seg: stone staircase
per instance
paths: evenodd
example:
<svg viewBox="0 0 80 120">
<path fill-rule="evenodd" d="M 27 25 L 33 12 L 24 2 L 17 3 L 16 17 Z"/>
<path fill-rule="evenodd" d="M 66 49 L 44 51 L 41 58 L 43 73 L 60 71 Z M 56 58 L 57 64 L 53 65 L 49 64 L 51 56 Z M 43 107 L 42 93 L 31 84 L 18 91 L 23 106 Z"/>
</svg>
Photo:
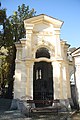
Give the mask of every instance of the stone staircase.
<svg viewBox="0 0 80 120">
<path fill-rule="evenodd" d="M 0 111 L 5 111 L 10 109 L 11 103 L 11 101 L 13 100 L 9 99 L 0 98 Z"/>
</svg>

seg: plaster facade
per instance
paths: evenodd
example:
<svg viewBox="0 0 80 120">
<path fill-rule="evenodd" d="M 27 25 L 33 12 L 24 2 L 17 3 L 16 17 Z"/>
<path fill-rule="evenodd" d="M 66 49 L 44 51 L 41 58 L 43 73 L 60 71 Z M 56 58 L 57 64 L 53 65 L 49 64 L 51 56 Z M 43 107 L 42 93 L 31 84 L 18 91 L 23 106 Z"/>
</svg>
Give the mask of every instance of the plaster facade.
<svg viewBox="0 0 80 120">
<path fill-rule="evenodd" d="M 34 62 L 39 62 L 41 61 L 50 62 L 52 63 L 53 71 L 53 78 L 54 86 L 53 84 L 54 90 L 54 99 L 66 99 L 71 98 L 69 74 L 69 61 L 67 57 L 67 51 L 69 47 L 69 45 L 65 42 L 67 41 L 60 40 L 60 31 L 63 24 L 63 21 L 58 20 L 49 16 L 42 14 L 43 15 L 36 16 L 31 18 L 24 21 L 24 25 L 26 30 L 26 38 L 24 38 L 20 39 L 20 42 L 16 43 L 16 47 L 17 51 L 15 63 L 16 63 L 15 71 L 14 90 L 14 99 L 21 99 L 22 96 L 30 96 L 32 100 L 33 98 L 33 68 Z M 36 52 L 39 48 L 43 48 L 41 47 L 47 48 L 49 51 L 50 55 L 50 59 L 45 57 L 35 58 Z"/>
<path fill-rule="evenodd" d="M 78 100 L 79 106 L 80 108 L 80 47 L 78 48 L 73 52 L 72 51 L 72 56 L 74 60 L 75 70 L 74 72 L 75 76 L 76 85 L 77 91 Z"/>
</svg>

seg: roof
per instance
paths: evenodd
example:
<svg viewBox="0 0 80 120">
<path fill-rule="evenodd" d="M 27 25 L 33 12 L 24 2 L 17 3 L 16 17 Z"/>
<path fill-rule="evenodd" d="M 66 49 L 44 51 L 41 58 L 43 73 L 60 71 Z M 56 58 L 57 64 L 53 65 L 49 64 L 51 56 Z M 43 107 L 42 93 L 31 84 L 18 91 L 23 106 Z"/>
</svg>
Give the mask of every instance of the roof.
<svg viewBox="0 0 80 120">
<path fill-rule="evenodd" d="M 73 57 L 78 56 L 80 56 L 80 47 L 78 47 L 78 48 L 71 53 L 71 54 Z"/>
<path fill-rule="evenodd" d="M 40 15 L 35 16 L 31 18 L 29 18 L 25 20 L 24 19 L 24 24 L 35 24 L 41 21 L 45 21 L 57 26 L 60 27 L 62 26 L 64 22 L 55 18 L 52 17 L 44 14 L 40 14 Z"/>
</svg>

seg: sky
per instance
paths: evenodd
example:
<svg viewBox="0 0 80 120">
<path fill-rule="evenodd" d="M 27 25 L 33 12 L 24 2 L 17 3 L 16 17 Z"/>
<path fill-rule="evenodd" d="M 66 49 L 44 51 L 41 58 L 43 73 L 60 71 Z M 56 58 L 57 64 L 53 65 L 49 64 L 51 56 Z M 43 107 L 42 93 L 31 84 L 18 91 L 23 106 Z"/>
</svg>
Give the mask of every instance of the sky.
<svg viewBox="0 0 80 120">
<path fill-rule="evenodd" d="M 70 47 L 76 47 L 76 48 L 80 47 L 80 0 L 0 0 L 1 2 L 1 8 L 6 8 L 7 10 L 7 16 L 9 16 L 13 14 L 13 12 L 17 10 L 18 6 L 23 4 L 23 3 L 27 6 L 28 4 L 30 9 L 34 8 L 36 12 L 36 15 L 43 14 L 45 14 L 58 19 L 64 21 L 64 23 L 61 29 L 61 33 L 60 38 L 66 41 L 68 41 L 66 42 L 72 46 Z"/>
</svg>

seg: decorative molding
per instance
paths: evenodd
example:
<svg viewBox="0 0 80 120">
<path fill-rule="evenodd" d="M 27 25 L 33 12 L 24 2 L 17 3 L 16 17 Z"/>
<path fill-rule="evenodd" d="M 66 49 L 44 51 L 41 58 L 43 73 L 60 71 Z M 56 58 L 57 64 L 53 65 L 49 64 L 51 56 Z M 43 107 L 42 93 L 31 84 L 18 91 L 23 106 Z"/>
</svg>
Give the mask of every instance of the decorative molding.
<svg viewBox="0 0 80 120">
<path fill-rule="evenodd" d="M 29 23 L 34 24 L 39 23 L 41 21 L 45 21 L 52 24 L 57 28 L 60 28 L 62 26 L 63 22 L 63 21 L 56 19 L 52 17 L 48 16 L 44 14 L 40 14 L 42 15 L 35 16 L 31 18 L 24 20 L 24 24 L 28 24 L 26 23 L 31 24 Z"/>
<path fill-rule="evenodd" d="M 78 48 L 70 54 L 74 57 L 80 56 L 80 47 Z"/>
</svg>

